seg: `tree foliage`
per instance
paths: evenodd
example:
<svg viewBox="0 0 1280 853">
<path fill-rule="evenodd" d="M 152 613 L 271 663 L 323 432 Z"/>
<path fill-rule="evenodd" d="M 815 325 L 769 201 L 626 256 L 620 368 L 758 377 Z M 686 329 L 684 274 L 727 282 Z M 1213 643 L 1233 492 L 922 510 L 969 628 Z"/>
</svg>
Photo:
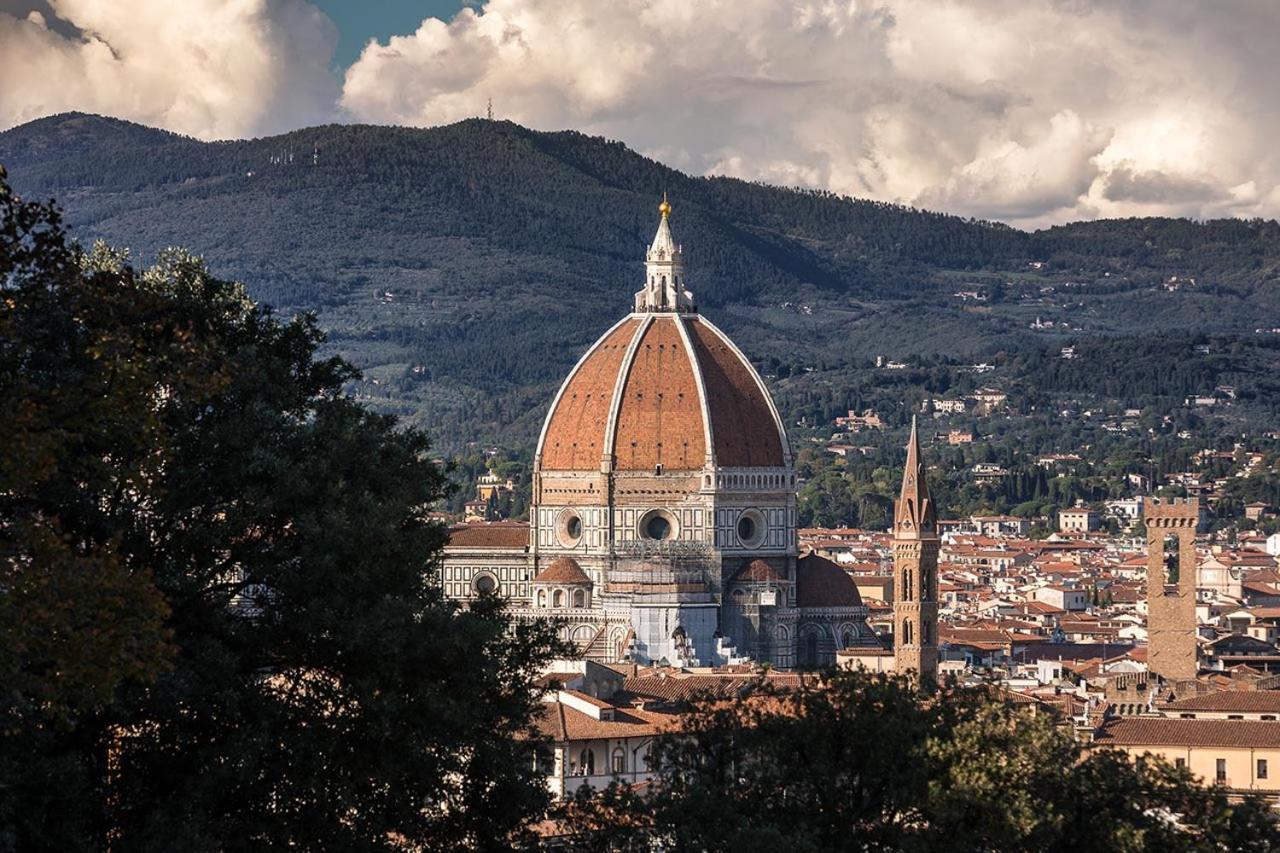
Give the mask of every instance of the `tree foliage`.
<svg viewBox="0 0 1280 853">
<path fill-rule="evenodd" d="M 698 700 L 682 716 L 681 734 L 663 740 L 657 752 L 660 778 L 646 793 L 614 789 L 583 793 L 562 811 L 577 839 L 588 849 L 639 849 L 640 838 L 679 850 L 916 851 L 1023 851 L 1270 850 L 1280 843 L 1280 824 L 1260 798 L 1231 804 L 1223 792 L 1201 786 L 1185 772 L 1153 759 L 1134 762 L 1116 751 L 1087 751 L 1042 707 L 1009 701 L 995 689 L 946 686 L 934 694 L 921 694 L 902 678 L 842 671 L 791 694 L 762 687 L 734 701 Z M 607 815 L 628 814 L 615 836 Z"/>
<path fill-rule="evenodd" d="M 310 315 L 283 322 L 184 251 L 168 251 L 142 273 L 102 246 L 86 254 L 67 242 L 56 210 L 16 199 L 0 176 L 0 433 L 5 436 L 0 482 L 0 848 L 73 850 L 102 848 L 214 850 L 293 846 L 308 849 L 481 846 L 509 838 L 544 807 L 546 794 L 520 744 L 536 702 L 533 678 L 558 645 L 545 624 L 512 625 L 498 600 L 482 599 L 465 611 L 443 598 L 436 573 L 445 531 L 426 514 L 447 488 L 423 434 L 351 401 L 340 389 L 356 374 L 341 360 L 316 358 L 322 337 Z"/>
</svg>

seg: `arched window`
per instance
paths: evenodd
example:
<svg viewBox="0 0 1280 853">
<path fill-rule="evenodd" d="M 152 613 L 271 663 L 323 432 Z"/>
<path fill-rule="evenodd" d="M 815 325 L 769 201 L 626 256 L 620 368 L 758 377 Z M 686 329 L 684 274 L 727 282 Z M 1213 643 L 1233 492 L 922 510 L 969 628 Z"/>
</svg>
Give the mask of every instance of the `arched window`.
<svg viewBox="0 0 1280 853">
<path fill-rule="evenodd" d="M 582 589 L 576 589 L 573 593 L 573 606 L 576 608 L 586 608 L 586 592 Z"/>
<path fill-rule="evenodd" d="M 580 755 L 579 770 L 580 775 L 595 775 L 594 752 L 590 749 L 583 749 Z"/>
<path fill-rule="evenodd" d="M 547 595 L 545 590 L 539 590 L 537 594 L 537 607 L 542 608 L 547 608 Z"/>
<path fill-rule="evenodd" d="M 626 755 L 624 750 L 620 747 L 615 747 L 611 757 L 611 772 L 616 775 L 626 772 Z"/>
<path fill-rule="evenodd" d="M 904 646 L 912 644 L 912 626 L 910 620 L 904 620 L 902 627 L 902 635 L 903 637 L 902 642 Z"/>
<path fill-rule="evenodd" d="M 927 568 L 922 567 L 920 571 L 919 590 L 920 588 L 920 597 L 922 601 L 932 601 L 932 585 L 930 581 L 929 573 Z"/>
<path fill-rule="evenodd" d="M 558 589 L 553 592 L 553 608 L 560 608 L 564 607 L 564 591 Z"/>
<path fill-rule="evenodd" d="M 846 630 L 842 636 L 842 646 L 847 649 L 853 646 L 855 641 L 854 634 L 850 631 Z"/>
<path fill-rule="evenodd" d="M 1177 587 L 1180 581 L 1180 543 L 1176 534 L 1167 534 L 1163 539 L 1164 566 L 1165 570 L 1164 583 L 1165 587 Z"/>
<path fill-rule="evenodd" d="M 808 667 L 815 668 L 818 666 L 818 637 L 816 633 L 809 633 L 805 639 L 805 663 Z"/>
<path fill-rule="evenodd" d="M 903 600 L 908 601 L 912 599 L 912 583 L 911 568 L 904 568 L 902 576 Z"/>
</svg>

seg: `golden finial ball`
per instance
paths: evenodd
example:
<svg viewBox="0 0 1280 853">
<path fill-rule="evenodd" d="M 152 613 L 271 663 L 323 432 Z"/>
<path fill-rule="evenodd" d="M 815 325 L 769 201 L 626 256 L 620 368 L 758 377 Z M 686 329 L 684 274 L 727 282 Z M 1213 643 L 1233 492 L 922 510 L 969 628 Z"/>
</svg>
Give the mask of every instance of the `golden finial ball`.
<svg viewBox="0 0 1280 853">
<path fill-rule="evenodd" d="M 663 217 L 667 217 L 671 211 L 672 207 L 664 196 L 663 200 L 660 204 L 658 209 Z"/>
</svg>

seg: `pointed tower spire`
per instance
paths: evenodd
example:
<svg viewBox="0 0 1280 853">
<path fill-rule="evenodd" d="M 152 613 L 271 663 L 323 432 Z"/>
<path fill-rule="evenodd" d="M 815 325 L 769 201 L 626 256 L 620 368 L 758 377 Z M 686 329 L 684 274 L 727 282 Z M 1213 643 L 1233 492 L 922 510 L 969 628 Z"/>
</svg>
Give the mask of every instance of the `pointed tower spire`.
<svg viewBox="0 0 1280 853">
<path fill-rule="evenodd" d="M 895 509 L 894 531 L 896 536 L 907 536 L 932 535 L 936 530 L 936 512 L 927 486 L 927 471 L 923 463 L 919 442 L 916 419 L 913 415 L 911 432 L 907 448 L 907 456 L 900 496 Z"/>
<path fill-rule="evenodd" d="M 646 283 L 644 289 L 636 293 L 634 310 L 668 312 L 672 311 L 691 312 L 696 311 L 693 295 L 684 288 L 683 261 L 682 247 L 673 239 L 669 224 L 669 218 L 673 208 L 664 191 L 659 210 L 661 216 L 657 231 L 646 254 Z"/>
</svg>

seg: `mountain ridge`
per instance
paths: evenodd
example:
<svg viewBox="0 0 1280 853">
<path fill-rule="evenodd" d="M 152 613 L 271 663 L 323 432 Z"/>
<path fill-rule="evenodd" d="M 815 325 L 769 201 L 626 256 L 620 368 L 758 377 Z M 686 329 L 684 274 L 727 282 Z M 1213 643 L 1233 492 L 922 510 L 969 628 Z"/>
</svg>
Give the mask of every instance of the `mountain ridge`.
<svg viewBox="0 0 1280 853">
<path fill-rule="evenodd" d="M 1124 336 L 1145 328 L 1235 334 L 1255 320 L 1279 315 L 1280 226 L 1273 220 L 1101 220 L 1026 232 L 1004 225 L 812 191 L 780 188 L 728 178 L 688 176 L 613 142 L 572 131 L 544 132 L 478 118 L 431 129 L 332 124 L 249 140 L 206 142 L 116 119 L 74 113 L 48 117 L 0 133 L 0 158 L 20 194 L 57 197 L 74 235 L 133 248 L 144 261 L 165 245 L 184 245 L 205 256 L 216 273 L 245 281 L 252 296 L 286 310 L 317 310 L 334 349 L 366 370 L 357 394 L 456 440 L 531 441 L 554 388 L 584 348 L 630 305 L 662 191 L 671 194 L 676 235 L 685 244 L 690 286 L 707 312 L 759 363 L 784 363 L 788 373 L 822 375 L 877 355 L 976 358 L 1052 344 L 1073 335 Z M 1052 322 L 1047 331 L 1030 328 L 1038 317 Z"/>
</svg>

